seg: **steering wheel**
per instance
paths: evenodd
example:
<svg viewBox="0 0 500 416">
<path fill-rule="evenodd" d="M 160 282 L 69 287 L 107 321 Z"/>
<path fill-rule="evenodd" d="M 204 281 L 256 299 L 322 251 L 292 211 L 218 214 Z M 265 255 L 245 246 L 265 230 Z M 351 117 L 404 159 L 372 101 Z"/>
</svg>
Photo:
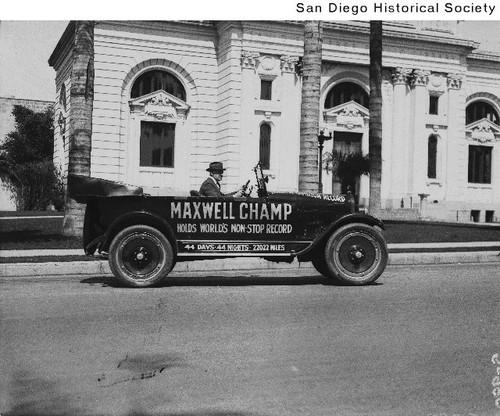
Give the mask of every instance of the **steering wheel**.
<svg viewBox="0 0 500 416">
<path fill-rule="evenodd" d="M 241 189 L 243 196 L 247 197 L 250 196 L 250 195 L 252 191 L 252 187 L 249 188 L 250 180 L 248 180 L 242 187 Z"/>
</svg>

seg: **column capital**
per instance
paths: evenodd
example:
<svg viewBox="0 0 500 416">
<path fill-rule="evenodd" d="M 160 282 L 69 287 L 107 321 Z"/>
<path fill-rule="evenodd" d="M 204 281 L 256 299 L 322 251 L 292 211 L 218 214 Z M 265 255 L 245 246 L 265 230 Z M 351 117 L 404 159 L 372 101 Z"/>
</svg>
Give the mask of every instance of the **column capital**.
<svg viewBox="0 0 500 416">
<path fill-rule="evenodd" d="M 408 83 L 409 77 L 412 73 L 412 69 L 399 67 L 400 68 L 394 68 L 392 71 L 392 80 L 393 84 L 402 84 L 406 85 Z"/>
<path fill-rule="evenodd" d="M 461 89 L 462 84 L 464 77 L 464 75 L 459 73 L 455 73 L 453 74 L 448 74 L 447 77 L 447 83 L 448 89 L 458 90 Z"/>
<path fill-rule="evenodd" d="M 257 64 L 260 57 L 260 54 L 257 52 L 242 50 L 241 53 L 241 64 L 242 68 L 247 69 L 256 69 Z"/>
<path fill-rule="evenodd" d="M 299 56 L 284 55 L 280 57 L 281 65 L 281 71 L 284 73 L 295 73 L 296 69 L 296 65 L 299 61 Z"/>
<path fill-rule="evenodd" d="M 412 73 L 412 78 L 411 82 L 412 86 L 427 86 L 431 73 L 430 71 L 421 69 L 414 69 Z"/>
<path fill-rule="evenodd" d="M 388 84 L 392 83 L 393 79 L 393 75 L 392 71 L 385 69 L 383 69 L 382 72 L 382 82 L 386 84 Z"/>
</svg>

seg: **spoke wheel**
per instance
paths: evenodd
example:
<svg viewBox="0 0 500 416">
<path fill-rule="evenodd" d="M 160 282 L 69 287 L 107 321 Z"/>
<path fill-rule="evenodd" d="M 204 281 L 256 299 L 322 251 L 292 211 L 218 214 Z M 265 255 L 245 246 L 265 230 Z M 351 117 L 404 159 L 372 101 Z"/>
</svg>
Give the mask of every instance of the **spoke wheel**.
<svg viewBox="0 0 500 416">
<path fill-rule="evenodd" d="M 365 284 L 375 281 L 383 272 L 387 264 L 388 257 L 387 246 L 384 238 L 380 232 L 373 227 L 363 224 L 349 224 L 340 228 L 331 236 L 326 245 L 325 250 L 325 259 L 327 267 L 332 276 L 343 282 L 356 285 Z"/>
<path fill-rule="evenodd" d="M 172 247 L 167 238 L 159 231 L 155 228 L 143 225 L 136 225 L 127 228 L 118 233 L 111 243 L 109 254 L 109 259 L 110 267 L 114 275 L 118 280 L 126 285 L 133 287 L 145 287 L 157 284 L 169 273 L 172 268 L 174 263 L 174 259 Z"/>
</svg>

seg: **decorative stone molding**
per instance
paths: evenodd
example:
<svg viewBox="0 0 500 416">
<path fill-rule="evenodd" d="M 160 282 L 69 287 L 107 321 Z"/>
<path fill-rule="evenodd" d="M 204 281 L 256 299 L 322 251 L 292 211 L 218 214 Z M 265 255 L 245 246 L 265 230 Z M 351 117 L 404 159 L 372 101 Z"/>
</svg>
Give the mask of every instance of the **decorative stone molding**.
<svg viewBox="0 0 500 416">
<path fill-rule="evenodd" d="M 369 113 L 367 109 L 354 101 L 350 101 L 327 110 L 323 114 L 323 119 L 327 126 L 333 127 L 341 127 L 350 130 L 357 130 L 362 129 L 368 126 L 369 118 Z"/>
<path fill-rule="evenodd" d="M 268 110 L 260 109 L 256 109 L 254 113 L 254 114 L 262 117 L 269 121 L 275 118 L 279 118 L 281 116 L 281 112 L 279 111 Z"/>
<path fill-rule="evenodd" d="M 260 58 L 259 66 L 265 71 L 272 71 L 276 68 L 277 64 L 277 60 L 275 58 L 268 56 L 264 56 Z"/>
<path fill-rule="evenodd" d="M 130 108 L 132 113 L 141 113 L 145 115 L 153 117 L 160 120 L 171 119 L 186 119 L 190 106 L 185 103 L 185 102 L 162 90 L 159 90 L 154 92 L 130 101 L 129 102 Z"/>
<path fill-rule="evenodd" d="M 496 125 L 487 119 L 483 119 L 476 122 L 472 123 L 466 127 L 466 134 L 469 139 L 476 141 L 480 143 L 485 143 L 497 141 L 500 141 L 500 127 Z"/>
<path fill-rule="evenodd" d="M 392 73 L 392 80 L 393 84 L 402 84 L 406 85 L 408 83 L 410 75 L 412 74 L 412 69 L 408 68 L 395 68 Z"/>
<path fill-rule="evenodd" d="M 144 110 L 145 114 L 151 115 L 159 119 L 172 118 L 177 117 L 177 112 L 171 102 L 163 97 L 157 98 L 156 97 L 145 104 L 145 108 Z"/>
<path fill-rule="evenodd" d="M 448 89 L 453 89 L 457 90 L 461 89 L 462 83 L 464 78 L 464 74 L 449 74 L 448 73 L 447 80 Z"/>
<path fill-rule="evenodd" d="M 257 66 L 259 61 L 260 55 L 258 52 L 254 52 L 248 51 L 243 50 L 241 53 L 241 65 L 243 69 L 256 69 Z"/>
<path fill-rule="evenodd" d="M 443 94 L 445 92 L 446 86 L 446 78 L 444 75 L 436 73 L 432 73 L 434 74 L 431 74 L 429 80 L 428 89 L 431 94 L 435 96 L 439 96 Z"/>
<path fill-rule="evenodd" d="M 390 70 L 384 69 L 382 71 L 382 82 L 388 84 L 389 82 L 389 84 L 393 82 L 393 74 Z"/>
<path fill-rule="evenodd" d="M 260 55 L 256 61 L 256 65 L 257 73 L 264 79 L 273 79 L 280 75 L 281 71 L 281 63 L 279 59 L 273 56 L 264 55 Z"/>
<path fill-rule="evenodd" d="M 134 66 L 127 74 L 122 83 L 122 93 L 125 94 L 132 82 L 144 69 L 148 70 L 157 68 L 158 69 L 164 69 L 170 72 L 180 80 L 184 80 L 186 83 L 185 87 L 187 87 L 186 94 L 189 89 L 195 89 L 196 83 L 190 74 L 177 62 L 171 61 L 167 59 L 153 58 L 141 62 Z"/>
<path fill-rule="evenodd" d="M 282 73 L 295 73 L 296 64 L 299 62 L 299 57 L 295 56 L 294 56 L 285 55 L 280 57 L 281 65 L 281 69 Z"/>
<path fill-rule="evenodd" d="M 423 31 L 428 31 L 441 32 L 456 35 L 457 29 L 457 22 L 454 21 L 436 20 L 434 21 L 424 21 L 420 22 L 420 29 Z"/>
<path fill-rule="evenodd" d="M 412 86 L 427 86 L 428 84 L 431 73 L 430 71 L 421 69 L 414 69 L 412 73 L 412 77 L 411 82 Z"/>
<path fill-rule="evenodd" d="M 441 131 L 444 131 L 448 129 L 448 126 L 446 125 L 430 124 L 426 124 L 426 128 L 431 129 L 434 133 L 439 135 Z"/>
</svg>

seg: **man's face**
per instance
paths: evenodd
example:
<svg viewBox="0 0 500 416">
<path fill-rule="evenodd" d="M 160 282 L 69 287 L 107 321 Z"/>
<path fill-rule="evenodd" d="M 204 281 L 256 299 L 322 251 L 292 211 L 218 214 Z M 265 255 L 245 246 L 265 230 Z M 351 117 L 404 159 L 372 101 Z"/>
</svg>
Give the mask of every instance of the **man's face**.
<svg viewBox="0 0 500 416">
<path fill-rule="evenodd" d="M 223 176 L 223 172 L 212 172 L 212 175 L 214 179 L 218 182 L 220 182 L 222 180 Z"/>
</svg>

